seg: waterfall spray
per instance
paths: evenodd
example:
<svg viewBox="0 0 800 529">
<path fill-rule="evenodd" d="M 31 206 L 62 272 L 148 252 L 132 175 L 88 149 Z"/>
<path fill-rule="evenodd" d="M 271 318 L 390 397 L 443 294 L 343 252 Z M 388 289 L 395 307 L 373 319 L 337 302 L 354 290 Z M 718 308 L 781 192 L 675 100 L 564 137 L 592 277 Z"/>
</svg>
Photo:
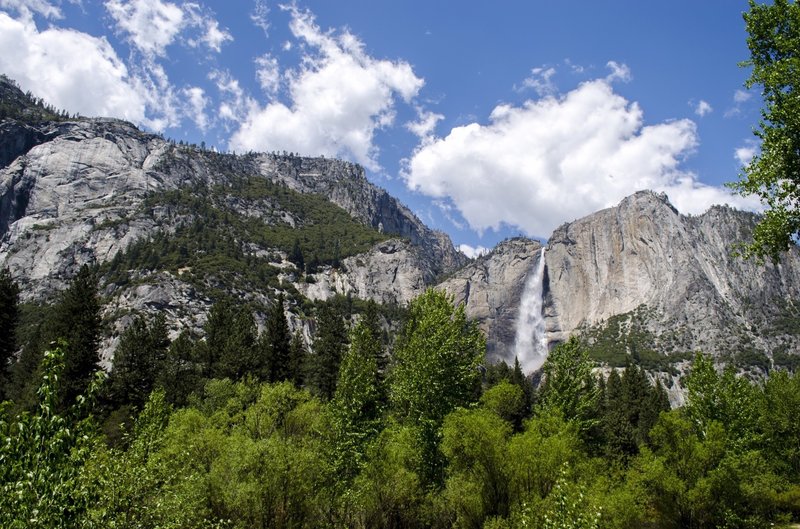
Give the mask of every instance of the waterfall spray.
<svg viewBox="0 0 800 529">
<path fill-rule="evenodd" d="M 545 264 L 545 250 L 543 246 L 535 269 L 528 274 L 520 303 L 516 325 L 516 335 L 514 351 L 520 363 L 522 370 L 526 373 L 530 373 L 541 367 L 545 360 L 548 352 L 543 315 L 543 284 Z"/>
</svg>

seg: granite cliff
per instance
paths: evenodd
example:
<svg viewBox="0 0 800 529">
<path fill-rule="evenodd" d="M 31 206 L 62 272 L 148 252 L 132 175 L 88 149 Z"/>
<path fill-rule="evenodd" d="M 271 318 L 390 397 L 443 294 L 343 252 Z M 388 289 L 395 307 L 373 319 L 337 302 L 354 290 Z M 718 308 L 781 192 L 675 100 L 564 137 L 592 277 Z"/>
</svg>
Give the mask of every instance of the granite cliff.
<svg viewBox="0 0 800 529">
<path fill-rule="evenodd" d="M 623 365 L 627 355 L 633 355 L 654 370 L 672 371 L 686 361 L 694 351 L 703 351 L 746 368 L 766 369 L 773 363 L 781 364 L 800 351 L 800 253 L 795 247 L 779 264 L 748 262 L 734 255 L 734 242 L 747 240 L 757 217 L 726 207 L 714 207 L 700 216 L 681 216 L 663 195 L 643 190 L 625 199 L 618 205 L 556 228 L 546 244 L 543 311 L 547 339 L 551 346 L 577 333 L 593 346 L 597 359 L 613 365 Z M 539 253 L 540 242 L 514 238 L 498 245 L 491 253 L 474 261 L 439 285 L 466 304 L 467 313 L 478 320 L 489 336 L 489 353 L 513 362 L 516 318 L 524 283 Z"/>
<path fill-rule="evenodd" d="M 117 336 L 135 311 L 164 312 L 172 332 L 201 329 L 212 301 L 222 292 L 261 307 L 268 307 L 278 290 L 288 294 L 291 326 L 311 336 L 302 305 L 340 295 L 402 306 L 432 284 L 450 292 L 487 333 L 489 358 L 513 361 L 525 284 L 541 258 L 542 243 L 520 237 L 503 241 L 487 255 L 471 261 L 455 250 L 447 235 L 430 229 L 387 192 L 368 182 L 361 166 L 337 160 L 272 153 L 223 154 L 191 145 L 177 144 L 115 119 L 70 118 L 21 93 L 10 80 L 0 79 L 0 265 L 9 267 L 27 302 L 45 301 L 64 286 L 83 264 L 98 264 L 109 332 L 103 347 L 109 359 Z M 800 254 L 795 247 L 779 264 L 751 262 L 732 256 L 733 243 L 748 239 L 756 216 L 718 206 L 699 216 L 681 216 L 663 195 L 645 191 L 629 196 L 618 205 L 558 227 L 546 243 L 541 284 L 545 337 L 550 346 L 576 333 L 590 345 L 598 362 L 619 366 L 632 357 L 653 371 L 676 374 L 696 349 L 749 369 L 765 370 L 774 364 L 796 363 L 800 349 Z M 305 265 L 299 263 L 291 242 L 305 251 Z"/>
</svg>

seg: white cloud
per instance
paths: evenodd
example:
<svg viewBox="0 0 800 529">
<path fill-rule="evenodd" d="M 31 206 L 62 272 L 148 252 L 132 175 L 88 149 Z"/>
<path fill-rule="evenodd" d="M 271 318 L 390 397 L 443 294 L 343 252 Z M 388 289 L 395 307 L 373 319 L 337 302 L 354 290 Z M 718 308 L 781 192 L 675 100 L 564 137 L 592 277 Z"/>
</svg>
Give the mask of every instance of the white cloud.
<svg viewBox="0 0 800 529">
<path fill-rule="evenodd" d="M 473 259 L 481 256 L 487 254 L 489 250 L 484 247 L 479 245 L 474 247 L 467 244 L 459 244 L 459 250 L 463 253 L 469 258 Z"/>
<path fill-rule="evenodd" d="M 753 140 L 746 140 L 743 145 L 735 149 L 734 156 L 740 166 L 745 166 L 749 164 L 754 157 L 758 154 L 759 150 L 758 143 Z"/>
<path fill-rule="evenodd" d="M 742 89 L 738 89 L 734 92 L 733 99 L 734 105 L 730 108 L 724 113 L 724 117 L 728 118 L 734 116 L 741 114 L 741 108 L 743 104 L 750 100 L 752 96 L 752 93 Z"/>
<path fill-rule="evenodd" d="M 256 75 L 261 87 L 268 95 L 272 95 L 276 93 L 280 86 L 280 69 L 279 64 L 276 58 L 269 54 L 266 54 L 255 59 L 256 67 Z"/>
<path fill-rule="evenodd" d="M 431 138 L 439 121 L 445 118 L 443 115 L 417 107 L 417 120 L 415 121 L 406 123 L 405 125 L 408 130 L 424 141 Z"/>
<path fill-rule="evenodd" d="M 181 31 L 185 22 L 185 18 L 183 10 L 175 4 L 158 0 L 108 0 L 104 5 L 117 24 L 119 29 L 128 34 L 130 41 L 143 53 L 148 56 L 164 56 L 166 47 L 172 43 Z"/>
<path fill-rule="evenodd" d="M 611 70 L 611 73 L 606 77 L 606 81 L 611 82 L 617 80 L 624 82 L 628 82 L 632 79 L 632 75 L 630 70 L 628 66 L 624 64 L 618 63 L 615 61 L 609 61 L 606 66 Z"/>
<path fill-rule="evenodd" d="M 63 15 L 59 7 L 45 0 L 0 0 L 0 8 L 15 11 L 22 17 L 29 18 L 33 13 L 37 13 L 47 18 L 60 19 Z"/>
<path fill-rule="evenodd" d="M 712 112 L 713 110 L 712 106 L 708 102 L 701 100 L 693 105 L 695 114 L 701 117 L 703 117 L 708 114 Z"/>
<path fill-rule="evenodd" d="M 220 28 L 219 23 L 213 16 L 205 12 L 198 4 L 192 3 L 184 3 L 182 7 L 187 18 L 186 27 L 193 28 L 199 30 L 199 36 L 187 38 L 186 43 L 192 47 L 198 47 L 203 43 L 212 51 L 219 53 L 223 44 L 228 41 L 234 40 L 229 32 Z"/>
<path fill-rule="evenodd" d="M 227 71 L 215 71 L 210 74 L 210 78 L 215 84 L 221 95 L 221 100 L 218 110 L 218 117 L 225 122 L 239 123 L 245 120 L 249 114 L 257 111 L 258 107 L 256 102 L 251 98 L 245 94 L 238 81 Z"/>
<path fill-rule="evenodd" d="M 127 68 L 106 40 L 73 30 L 54 28 L 39 31 L 32 20 L 16 20 L 4 13 L 0 14 L 0 70 L 16 80 L 23 89 L 31 91 L 56 107 L 90 116 L 113 116 L 140 123 L 145 121 L 146 101 L 138 89 L 136 80 L 131 76 Z"/>
<path fill-rule="evenodd" d="M 392 125 L 395 117 L 395 103 L 398 97 L 409 104 L 423 85 L 423 80 L 417 77 L 408 63 L 374 59 L 365 53 L 363 42 L 346 31 L 337 34 L 322 31 L 317 25 L 311 12 L 299 10 L 296 6 L 283 7 L 290 12 L 292 18 L 290 28 L 295 38 L 303 45 L 305 52 L 300 68 L 286 72 L 288 102 L 271 101 L 250 111 L 238 130 L 230 139 L 230 148 L 238 150 L 288 150 L 313 155 L 319 154 L 348 157 L 373 169 L 379 168 L 374 135 L 377 130 Z"/>
<path fill-rule="evenodd" d="M 747 101 L 752 97 L 751 93 L 741 89 L 737 89 L 734 94 L 733 98 L 735 103 L 743 103 Z"/>
<path fill-rule="evenodd" d="M 538 67 L 531 70 L 531 76 L 525 79 L 522 84 L 522 89 L 532 89 L 541 97 L 552 96 L 557 92 L 557 88 L 552 81 L 552 77 L 556 74 L 555 68 L 551 67 L 547 68 L 543 67 Z"/>
<path fill-rule="evenodd" d="M 190 116 L 199 129 L 204 132 L 208 129 L 210 121 L 206 112 L 206 108 L 208 101 L 203 88 L 199 87 L 189 87 L 181 91 L 186 100 L 186 105 L 187 109 L 186 114 Z"/>
<path fill-rule="evenodd" d="M 197 3 L 187 2 L 179 6 L 175 3 L 158 0 L 106 0 L 105 7 L 116 23 L 118 30 L 127 35 L 129 40 L 146 58 L 165 57 L 167 47 L 175 42 L 186 29 L 193 29 L 196 34 L 186 37 L 185 43 L 191 47 L 207 46 L 211 51 L 220 52 L 222 44 L 232 39 L 230 33 L 220 28 L 218 22 Z"/>
<path fill-rule="evenodd" d="M 531 236 L 548 236 L 557 225 L 613 205 L 636 190 L 649 189 L 666 192 L 676 206 L 685 213 L 700 213 L 714 203 L 750 204 L 720 188 L 704 185 L 692 174 L 681 169 L 680 163 L 699 144 L 695 124 L 686 119 L 645 126 L 642 109 L 613 91 L 612 80 L 631 78 L 626 67 L 609 63 L 612 73 L 609 77 L 586 82 L 565 95 L 526 102 L 522 106 L 500 105 L 491 113 L 488 124 L 472 123 L 454 128 L 445 136 L 422 143 L 407 162 L 403 175 L 408 187 L 435 198 L 451 200 L 472 228 L 480 232 L 506 225 L 519 227 Z"/>
<path fill-rule="evenodd" d="M 266 3 L 262 0 L 256 0 L 254 11 L 251 13 L 250 18 L 257 27 L 261 28 L 264 33 L 265 37 L 269 37 L 269 31 L 270 27 L 269 18 L 269 14 L 270 10 Z"/>
</svg>

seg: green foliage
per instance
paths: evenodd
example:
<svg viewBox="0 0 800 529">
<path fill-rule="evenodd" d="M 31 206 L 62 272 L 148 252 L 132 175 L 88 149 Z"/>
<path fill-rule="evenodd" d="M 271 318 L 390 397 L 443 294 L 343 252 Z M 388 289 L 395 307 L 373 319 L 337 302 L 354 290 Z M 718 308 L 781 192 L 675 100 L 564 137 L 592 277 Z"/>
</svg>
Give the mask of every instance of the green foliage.
<svg viewBox="0 0 800 529">
<path fill-rule="evenodd" d="M 628 365 L 621 376 L 613 369 L 603 388 L 599 409 L 600 433 L 605 454 L 614 457 L 629 457 L 638 453 L 639 447 L 649 441 L 649 432 L 658 419 L 660 413 L 670 409 L 669 401 L 662 385 L 658 382 L 652 385 L 643 370 L 636 365 Z"/>
<path fill-rule="evenodd" d="M 395 362 L 390 377 L 390 397 L 395 414 L 400 420 L 419 427 L 420 449 L 423 455 L 423 467 L 420 472 L 430 484 L 442 482 L 443 462 L 438 451 L 439 429 L 446 415 L 458 407 L 466 406 L 475 401 L 480 381 L 478 366 L 482 363 L 485 350 L 485 339 L 475 323 L 467 321 L 463 305 L 454 308 L 452 300 L 444 293 L 429 289 L 410 303 L 406 322 L 395 348 Z"/>
<path fill-rule="evenodd" d="M 314 354 L 308 357 L 310 364 L 309 372 L 310 378 L 309 383 L 314 392 L 325 400 L 330 400 L 334 394 L 338 377 L 340 362 L 348 344 L 347 331 L 341 311 L 334 304 L 324 304 L 319 311 L 317 321 L 318 328 L 313 345 Z"/>
<path fill-rule="evenodd" d="M 573 337 L 568 341 L 555 347 L 549 354 L 543 366 L 544 378 L 538 395 L 539 407 L 547 412 L 558 413 L 568 421 L 575 423 L 580 431 L 586 433 L 596 424 L 595 410 L 599 394 L 597 383 L 592 373 L 592 365 L 585 350 L 577 339 Z"/>
<path fill-rule="evenodd" d="M 268 369 L 268 356 L 256 348 L 257 330 L 254 318 L 249 306 L 236 304 L 228 297 L 212 305 L 205 328 L 206 341 L 199 354 L 202 359 L 203 373 L 207 378 L 229 378 L 239 380 L 247 374 L 251 374 L 263 380 L 267 379 Z"/>
<path fill-rule="evenodd" d="M 519 428 L 526 413 L 525 402 L 525 397 L 522 389 L 517 385 L 504 380 L 483 392 L 480 400 L 481 406 L 493 412 L 500 418 Z"/>
<path fill-rule="evenodd" d="M 299 329 L 295 331 L 290 343 L 289 358 L 289 369 L 290 379 L 298 388 L 304 384 L 307 359 L 308 355 L 305 343 Z"/>
<path fill-rule="evenodd" d="M 128 404 L 138 407 L 142 406 L 154 388 L 159 375 L 164 368 L 169 341 L 164 317 L 160 315 L 148 321 L 144 316 L 137 316 L 123 333 L 114 355 L 114 360 L 109 382 L 112 399 L 117 405 Z"/>
<path fill-rule="evenodd" d="M 601 525 L 601 510 L 590 505 L 585 493 L 580 487 L 568 481 L 563 474 L 556 483 L 552 496 L 552 502 L 550 507 L 544 515 L 543 529 L 598 529 Z"/>
<path fill-rule="evenodd" d="M 81 481 L 81 471 L 97 438 L 91 418 L 85 418 L 97 393 L 102 381 L 102 375 L 95 373 L 86 393 L 76 399 L 75 404 L 67 407 L 60 405 L 59 398 L 65 368 L 66 344 L 62 343 L 44 353 L 42 365 L 37 407 L 33 413 L 23 412 L 12 417 L 7 414 L 7 407 L 0 408 L 0 526 L 8 529 L 70 527 L 76 526 L 86 510 L 92 503 L 95 491 L 94 484 Z"/>
<path fill-rule="evenodd" d="M 60 339 L 65 339 L 63 382 L 60 386 L 60 406 L 68 406 L 84 391 L 99 367 L 99 345 L 101 326 L 100 311 L 101 307 L 97 292 L 98 282 L 96 270 L 84 265 L 68 287 L 61 295 L 54 309 L 45 332 L 51 342 Z"/>
<path fill-rule="evenodd" d="M 759 129 L 754 133 L 761 140 L 760 151 L 745 168 L 739 180 L 730 186 L 744 195 L 756 194 L 767 208 L 762 219 L 754 230 L 752 243 L 744 247 L 744 255 L 761 259 L 768 256 L 777 262 L 781 253 L 796 245 L 795 239 L 800 233 L 800 210 L 798 206 L 800 178 L 800 64 L 800 4 L 787 0 L 779 0 L 766 4 L 759 4 L 751 0 L 749 12 L 744 14 L 751 57 L 740 65 L 753 68 L 745 86 L 750 88 L 759 84 L 762 88 L 762 97 L 765 104 Z"/>
<path fill-rule="evenodd" d="M 19 288 L 12 278 L 7 268 L 3 268 L 0 272 L 0 402 L 7 394 L 7 387 L 9 383 L 10 365 L 17 350 L 17 329 L 19 321 Z"/>
<path fill-rule="evenodd" d="M 379 342 L 374 338 L 370 329 L 362 322 L 357 325 L 350 333 L 350 346 L 342 361 L 335 393 L 330 405 L 335 462 L 334 466 L 344 482 L 348 482 L 356 476 L 363 465 L 368 445 L 377 435 L 381 428 L 381 409 L 379 381 L 377 366 L 375 360 L 376 354 L 375 350 L 380 348 Z"/>
<path fill-rule="evenodd" d="M 759 424 L 760 430 L 763 434 L 761 442 L 766 456 L 770 460 L 772 465 L 780 474 L 788 476 L 795 476 L 794 483 L 800 482 L 800 376 L 796 373 L 791 375 L 784 371 L 772 372 L 769 379 L 764 383 L 763 394 L 759 416 Z"/>
<path fill-rule="evenodd" d="M 484 409 L 457 409 L 446 417 L 442 429 L 441 449 L 448 461 L 448 475 L 444 493 L 454 513 L 454 527 L 481 527 L 484 519 L 490 516 L 507 516 L 509 512 L 509 482 L 506 470 L 507 443 L 511 433 L 511 425 L 491 411 Z"/>
<path fill-rule="evenodd" d="M 259 340 L 260 354 L 266 357 L 266 361 L 268 368 L 267 381 L 278 382 L 286 380 L 293 380 L 298 377 L 296 373 L 297 365 L 292 366 L 291 349 L 291 337 L 284 310 L 284 295 L 280 293 L 268 311 L 265 323 L 265 328 Z"/>
<path fill-rule="evenodd" d="M 686 411 L 687 416 L 696 426 L 700 436 L 703 437 L 712 423 L 720 423 L 730 435 L 731 441 L 741 448 L 757 445 L 760 441 L 756 427 L 761 395 L 759 391 L 744 378 L 737 377 L 731 367 L 726 368 L 722 374 L 717 373 L 712 360 L 699 353 L 693 362 L 690 374 L 686 381 L 688 400 Z"/>
</svg>

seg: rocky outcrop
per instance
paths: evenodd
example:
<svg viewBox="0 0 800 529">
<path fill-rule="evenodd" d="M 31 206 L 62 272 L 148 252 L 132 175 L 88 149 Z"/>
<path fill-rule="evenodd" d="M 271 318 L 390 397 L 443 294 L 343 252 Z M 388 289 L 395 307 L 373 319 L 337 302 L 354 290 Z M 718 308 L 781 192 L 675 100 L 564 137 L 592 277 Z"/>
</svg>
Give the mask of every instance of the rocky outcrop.
<svg viewBox="0 0 800 529">
<path fill-rule="evenodd" d="M 442 282 L 437 287 L 453 295 L 455 303 L 464 303 L 467 316 L 477 321 L 487 336 L 487 354 L 494 359 L 501 359 L 514 363 L 514 343 L 518 313 L 526 278 L 532 272 L 542 243 L 524 238 L 516 238 L 501 242 L 488 254 L 480 257 Z"/>
<path fill-rule="evenodd" d="M 423 292 L 426 287 L 432 284 L 436 277 L 436 273 L 429 260 L 423 256 L 424 250 L 403 240 L 392 239 L 378 244 L 369 252 L 344 259 L 342 268 L 336 269 L 328 267 L 321 272 L 311 275 L 311 282 L 297 283 L 297 288 L 308 298 L 314 300 L 326 300 L 335 294 L 348 295 L 363 299 L 370 299 L 379 303 L 404 305 Z"/>
<path fill-rule="evenodd" d="M 686 353 L 701 350 L 729 360 L 744 350 L 771 356 L 775 350 L 800 354 L 800 328 L 791 329 L 790 321 L 800 321 L 795 303 L 800 299 L 800 253 L 796 248 L 786 254 L 780 264 L 748 262 L 732 254 L 735 241 L 747 241 L 757 219 L 753 214 L 715 206 L 701 216 L 681 216 L 664 195 L 643 191 L 624 199 L 619 205 L 558 227 L 549 239 L 545 252 L 544 311 L 547 338 L 551 346 L 578 332 L 590 339 L 612 320 L 621 326 L 621 334 L 635 329 L 648 339 L 646 346 L 661 354 Z M 536 241 L 514 239 L 501 243 L 491 253 L 476 260 L 439 285 L 466 304 L 467 313 L 478 320 L 487 333 L 490 353 L 497 358 L 512 359 L 516 316 L 526 276 L 530 271 L 540 246 Z"/>
</svg>

